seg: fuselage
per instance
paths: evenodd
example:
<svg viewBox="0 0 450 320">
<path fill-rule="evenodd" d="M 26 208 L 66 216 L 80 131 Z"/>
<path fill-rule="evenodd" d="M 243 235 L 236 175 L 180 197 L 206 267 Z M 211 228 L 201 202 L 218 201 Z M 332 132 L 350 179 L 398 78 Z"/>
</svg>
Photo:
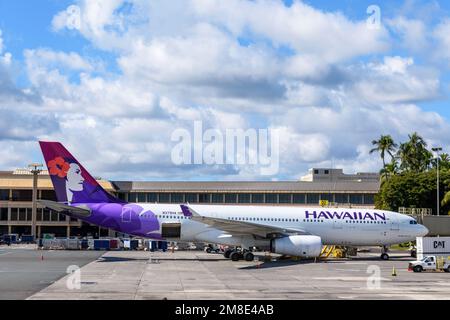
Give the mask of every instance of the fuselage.
<svg viewBox="0 0 450 320">
<path fill-rule="evenodd" d="M 358 246 L 387 245 L 415 240 L 417 236 L 425 236 L 428 232 L 427 228 L 419 224 L 411 217 L 390 211 L 363 209 L 337 208 L 310 208 L 294 206 L 274 206 L 188 205 L 194 210 L 203 216 L 228 220 L 289 229 L 302 230 L 307 233 L 321 237 L 323 244 L 332 245 Z M 84 204 L 92 210 L 92 216 L 84 218 L 85 221 L 128 234 L 158 240 L 197 242 L 208 242 L 229 245 L 264 246 L 269 244 L 270 239 L 242 233 L 232 234 L 215 228 L 184 215 L 179 205 L 175 204 L 151 204 L 145 203 L 129 204 L 101 203 L 99 204 Z"/>
</svg>

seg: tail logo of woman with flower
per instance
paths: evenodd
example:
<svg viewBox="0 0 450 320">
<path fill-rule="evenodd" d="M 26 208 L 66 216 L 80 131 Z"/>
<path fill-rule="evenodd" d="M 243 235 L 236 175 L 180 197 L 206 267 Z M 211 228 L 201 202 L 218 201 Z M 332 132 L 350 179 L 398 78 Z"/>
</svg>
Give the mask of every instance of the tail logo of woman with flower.
<svg viewBox="0 0 450 320">
<path fill-rule="evenodd" d="M 50 175 L 57 176 L 66 180 L 66 192 L 68 204 L 72 202 L 74 192 L 83 191 L 83 187 L 84 179 L 82 176 L 81 167 L 76 163 L 71 163 L 67 162 L 64 158 L 60 157 L 56 157 L 56 158 L 48 162 L 48 166 Z"/>
</svg>

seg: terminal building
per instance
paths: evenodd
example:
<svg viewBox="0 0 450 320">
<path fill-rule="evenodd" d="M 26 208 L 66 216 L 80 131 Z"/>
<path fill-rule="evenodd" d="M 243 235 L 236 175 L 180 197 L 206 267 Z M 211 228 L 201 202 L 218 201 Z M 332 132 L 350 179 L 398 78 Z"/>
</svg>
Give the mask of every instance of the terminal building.
<svg viewBox="0 0 450 320">
<path fill-rule="evenodd" d="M 165 203 L 179 203 L 260 205 L 265 204 L 276 205 L 319 206 L 319 204 L 337 207 L 374 208 L 374 198 L 379 190 L 379 175 L 374 173 L 345 174 L 342 169 L 312 168 L 308 174 L 296 181 L 268 181 L 180 182 L 109 181 L 100 179 L 99 184 L 107 191 L 123 200 L 130 202 Z M 32 208 L 32 196 L 33 176 L 27 169 L 19 169 L 14 171 L 0 171 L 0 234 L 31 234 Z M 48 233 L 58 236 L 102 236 L 115 235 L 109 230 L 105 230 L 57 213 L 38 205 L 37 216 L 37 236 Z M 57 201 L 50 178 L 47 171 L 42 171 L 38 178 L 38 199 Z"/>
</svg>

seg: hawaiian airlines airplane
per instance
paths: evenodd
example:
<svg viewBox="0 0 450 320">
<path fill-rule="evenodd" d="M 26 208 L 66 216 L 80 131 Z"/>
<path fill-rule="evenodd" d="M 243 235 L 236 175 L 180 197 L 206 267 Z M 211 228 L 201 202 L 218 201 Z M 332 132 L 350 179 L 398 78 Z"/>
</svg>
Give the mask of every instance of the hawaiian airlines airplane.
<svg viewBox="0 0 450 320">
<path fill-rule="evenodd" d="M 334 208 L 309 208 L 293 206 L 253 206 L 170 204 L 127 203 L 106 192 L 79 162 L 59 142 L 39 142 L 41 147 L 57 197 L 58 202 L 40 200 L 42 204 L 51 209 L 89 223 L 130 235 L 158 240 L 215 243 L 237 248 L 225 251 L 225 256 L 235 261 L 242 259 L 249 261 L 254 259 L 251 248 L 256 247 L 270 250 L 275 253 L 286 255 L 304 257 L 319 257 L 323 245 L 362 246 L 379 246 L 383 247 L 381 259 L 388 260 L 387 245 L 413 241 L 419 236 L 425 236 L 428 232 L 427 228 L 419 224 L 411 217 L 394 212 L 378 210 Z"/>
</svg>

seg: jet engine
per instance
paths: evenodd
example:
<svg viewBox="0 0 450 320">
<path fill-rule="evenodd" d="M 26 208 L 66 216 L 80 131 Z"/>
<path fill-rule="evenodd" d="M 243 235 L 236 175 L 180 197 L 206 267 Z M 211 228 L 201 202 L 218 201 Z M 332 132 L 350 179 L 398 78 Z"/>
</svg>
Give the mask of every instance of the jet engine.
<svg viewBox="0 0 450 320">
<path fill-rule="evenodd" d="M 317 236 L 309 235 L 295 235 L 286 237 L 274 239 L 271 243 L 271 251 L 275 253 L 286 255 L 302 257 L 317 257 L 321 254 L 322 246 L 321 238 Z"/>
</svg>

